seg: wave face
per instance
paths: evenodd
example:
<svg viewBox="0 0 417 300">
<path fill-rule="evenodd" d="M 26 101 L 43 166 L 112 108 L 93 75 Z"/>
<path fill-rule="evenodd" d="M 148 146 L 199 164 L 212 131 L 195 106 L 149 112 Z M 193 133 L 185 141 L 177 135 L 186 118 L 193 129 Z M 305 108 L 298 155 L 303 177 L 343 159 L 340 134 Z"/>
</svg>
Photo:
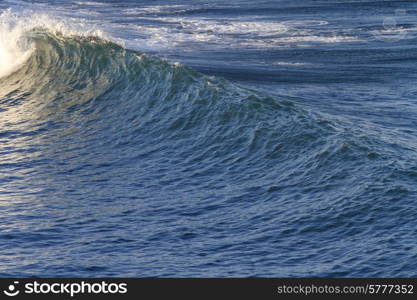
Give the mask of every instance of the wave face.
<svg viewBox="0 0 417 300">
<path fill-rule="evenodd" d="M 223 79 L 204 75 L 190 68 L 125 48 L 98 35 L 67 33 L 38 24 L 17 32 L 11 27 L 5 29 L 16 43 L 0 44 L 0 60 L 3 66 L 0 81 L 0 154 L 2 227 L 0 253 L 6 258 L 0 267 L 0 276 L 46 275 L 51 276 L 404 276 L 413 275 L 415 254 L 412 242 L 415 237 L 416 151 L 409 141 L 398 136 L 394 143 L 395 132 L 381 132 L 357 125 L 345 118 L 337 117 L 300 105 L 300 99 L 292 99 L 246 88 Z"/>
</svg>

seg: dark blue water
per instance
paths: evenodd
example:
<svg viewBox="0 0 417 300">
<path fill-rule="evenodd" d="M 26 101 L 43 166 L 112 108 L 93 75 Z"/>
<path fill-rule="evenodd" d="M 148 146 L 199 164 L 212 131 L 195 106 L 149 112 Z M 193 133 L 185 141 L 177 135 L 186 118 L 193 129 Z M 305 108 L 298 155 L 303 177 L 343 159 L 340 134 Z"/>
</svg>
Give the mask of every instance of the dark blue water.
<svg viewBox="0 0 417 300">
<path fill-rule="evenodd" d="M 417 3 L 413 1 L 280 1 L 93 1 L 13 1 L 0 1 L 0 276 L 127 277 L 182 277 L 311 276 L 348 277 L 416 276 L 417 242 Z"/>
</svg>

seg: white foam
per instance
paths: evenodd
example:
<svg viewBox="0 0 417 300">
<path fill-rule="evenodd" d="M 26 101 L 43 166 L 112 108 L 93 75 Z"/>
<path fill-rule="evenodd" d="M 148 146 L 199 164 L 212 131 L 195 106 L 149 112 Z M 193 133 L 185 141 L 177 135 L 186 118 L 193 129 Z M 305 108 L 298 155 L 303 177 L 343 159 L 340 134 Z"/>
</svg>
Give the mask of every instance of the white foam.
<svg viewBox="0 0 417 300">
<path fill-rule="evenodd" d="M 22 28 L 18 26 L 15 26 L 10 17 L 11 15 L 10 11 L 6 11 L 0 15 L 0 78 L 8 75 L 14 71 L 26 61 L 29 57 L 31 53 L 33 48 L 27 40 L 23 39 Z"/>
<path fill-rule="evenodd" d="M 328 23 L 306 19 L 306 22 L 279 22 L 263 20 L 210 19 L 187 17 L 158 17 L 153 19 L 162 22 L 156 25 L 152 24 L 141 24 L 117 25 L 117 32 L 129 32 L 127 44 L 134 49 L 140 44 L 139 50 L 155 51 L 179 48 L 188 48 L 190 44 L 194 47 L 201 46 L 205 48 L 210 47 L 214 49 L 218 47 L 251 48 L 270 48 L 303 47 L 313 43 L 320 43 L 327 44 L 357 42 L 361 40 L 357 37 L 343 32 L 333 31 L 324 26 Z M 324 28 L 318 29 L 319 26 Z"/>
<path fill-rule="evenodd" d="M 34 49 L 34 45 L 28 33 L 36 28 L 42 28 L 54 33 L 60 33 L 69 36 L 97 36 L 103 38 L 110 38 L 101 31 L 96 29 L 89 24 L 85 24 L 78 19 L 70 19 L 60 20 L 44 14 L 40 14 L 32 11 L 28 11 L 16 13 L 9 9 L 0 14 L 0 77 L 6 76 L 18 69 L 21 65 L 25 63 L 32 53 Z"/>
<path fill-rule="evenodd" d="M 77 1 L 74 3 L 80 6 L 108 6 L 109 4 L 101 2 L 87 1 Z"/>
<path fill-rule="evenodd" d="M 310 63 L 296 62 L 277 61 L 273 62 L 272 61 L 272 65 L 285 66 L 302 66 L 311 65 Z"/>
<path fill-rule="evenodd" d="M 147 6 L 136 8 L 131 8 L 125 9 L 121 12 L 127 15 L 142 15 L 153 14 L 169 12 L 171 13 L 174 12 L 178 13 L 179 12 L 185 12 L 188 7 L 189 6 L 181 5 L 157 5 L 153 6 Z"/>
</svg>

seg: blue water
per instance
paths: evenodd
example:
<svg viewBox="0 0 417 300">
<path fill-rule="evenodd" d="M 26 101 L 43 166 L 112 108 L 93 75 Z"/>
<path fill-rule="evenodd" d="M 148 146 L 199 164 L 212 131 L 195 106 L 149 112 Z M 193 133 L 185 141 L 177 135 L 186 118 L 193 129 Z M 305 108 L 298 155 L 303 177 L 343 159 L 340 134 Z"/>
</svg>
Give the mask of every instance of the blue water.
<svg viewBox="0 0 417 300">
<path fill-rule="evenodd" d="M 242 277 L 252 276 L 407 277 L 416 276 L 417 239 L 417 3 L 413 1 L 338 1 L 334 0 L 204 1 L 13 1 L 0 1 L 0 276 L 87 277 Z"/>
</svg>

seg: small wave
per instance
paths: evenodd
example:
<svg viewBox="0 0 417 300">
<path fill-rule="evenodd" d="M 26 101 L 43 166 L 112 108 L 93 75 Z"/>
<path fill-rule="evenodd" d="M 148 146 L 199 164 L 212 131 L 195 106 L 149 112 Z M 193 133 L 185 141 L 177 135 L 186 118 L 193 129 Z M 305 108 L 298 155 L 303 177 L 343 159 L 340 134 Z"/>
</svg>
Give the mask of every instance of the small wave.
<svg viewBox="0 0 417 300">
<path fill-rule="evenodd" d="M 187 11 L 188 6 L 184 5 L 157 5 L 153 6 L 146 6 L 138 8 L 132 8 L 124 9 L 122 12 L 127 15 L 145 15 L 149 14 L 170 13 L 174 12 L 177 13 L 183 12 Z"/>
<path fill-rule="evenodd" d="M 101 2 L 87 1 L 77 1 L 74 3 L 80 6 L 91 6 L 95 7 L 100 6 L 108 6 L 108 4 L 106 3 Z"/>
</svg>

